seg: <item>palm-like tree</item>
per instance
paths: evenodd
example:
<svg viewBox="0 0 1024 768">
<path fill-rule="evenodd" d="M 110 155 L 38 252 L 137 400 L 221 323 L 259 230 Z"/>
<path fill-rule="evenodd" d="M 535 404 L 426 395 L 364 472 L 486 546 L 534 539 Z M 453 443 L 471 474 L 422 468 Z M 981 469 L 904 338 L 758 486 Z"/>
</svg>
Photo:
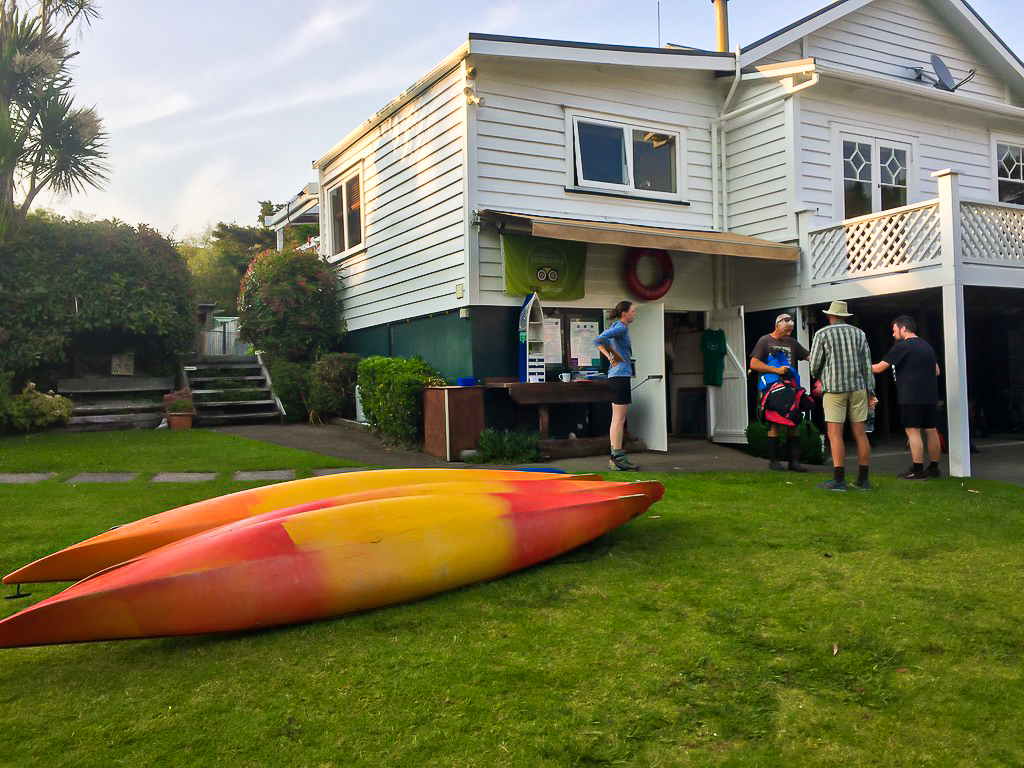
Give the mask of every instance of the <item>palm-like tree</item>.
<svg viewBox="0 0 1024 768">
<path fill-rule="evenodd" d="M 74 22 L 88 22 L 97 15 L 94 0 L 41 0 L 30 10 L 22 10 L 15 0 L 0 0 L 0 244 L 10 240 L 23 222 L 33 201 L 44 188 L 64 195 L 103 185 L 106 179 L 106 134 L 95 109 L 73 106 L 68 62 L 76 54 L 69 51 L 67 35 Z"/>
</svg>

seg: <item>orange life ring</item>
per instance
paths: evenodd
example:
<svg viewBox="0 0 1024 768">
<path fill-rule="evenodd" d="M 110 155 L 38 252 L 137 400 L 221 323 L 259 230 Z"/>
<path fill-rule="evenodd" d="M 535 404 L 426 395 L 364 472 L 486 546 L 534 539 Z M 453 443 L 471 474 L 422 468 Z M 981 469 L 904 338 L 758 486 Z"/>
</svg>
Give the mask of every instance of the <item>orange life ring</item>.
<svg viewBox="0 0 1024 768">
<path fill-rule="evenodd" d="M 625 263 L 625 280 L 628 287 L 637 298 L 647 301 L 653 301 L 661 298 L 669 291 L 672 286 L 674 278 L 674 266 L 671 258 L 667 251 L 658 249 L 633 249 L 627 255 Z M 660 281 L 651 286 L 646 285 L 638 278 L 637 269 L 640 260 L 648 256 L 656 259 L 661 271 Z"/>
</svg>

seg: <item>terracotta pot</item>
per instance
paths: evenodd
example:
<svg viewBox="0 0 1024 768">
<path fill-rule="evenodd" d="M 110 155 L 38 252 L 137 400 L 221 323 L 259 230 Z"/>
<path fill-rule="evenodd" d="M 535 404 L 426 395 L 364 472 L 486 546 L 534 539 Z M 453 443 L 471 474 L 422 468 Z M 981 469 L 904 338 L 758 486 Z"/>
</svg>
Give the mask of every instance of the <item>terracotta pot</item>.
<svg viewBox="0 0 1024 768">
<path fill-rule="evenodd" d="M 194 413 L 168 413 L 168 420 L 169 428 L 173 430 L 182 429 L 192 429 Z"/>
</svg>

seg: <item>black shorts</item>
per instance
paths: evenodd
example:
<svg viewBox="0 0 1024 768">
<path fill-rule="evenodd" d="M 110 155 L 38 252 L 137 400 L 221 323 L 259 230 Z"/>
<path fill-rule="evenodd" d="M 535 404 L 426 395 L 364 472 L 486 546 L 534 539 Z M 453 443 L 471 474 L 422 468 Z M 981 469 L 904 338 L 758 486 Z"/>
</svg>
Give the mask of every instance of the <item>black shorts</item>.
<svg viewBox="0 0 1024 768">
<path fill-rule="evenodd" d="M 906 405 L 901 405 L 901 421 L 904 428 L 914 428 L 927 429 L 936 428 L 937 424 L 936 417 L 936 404 L 908 404 Z"/>
<path fill-rule="evenodd" d="M 611 403 L 617 405 L 629 405 L 631 402 L 631 378 L 624 376 L 614 376 L 607 379 L 611 392 Z"/>
</svg>

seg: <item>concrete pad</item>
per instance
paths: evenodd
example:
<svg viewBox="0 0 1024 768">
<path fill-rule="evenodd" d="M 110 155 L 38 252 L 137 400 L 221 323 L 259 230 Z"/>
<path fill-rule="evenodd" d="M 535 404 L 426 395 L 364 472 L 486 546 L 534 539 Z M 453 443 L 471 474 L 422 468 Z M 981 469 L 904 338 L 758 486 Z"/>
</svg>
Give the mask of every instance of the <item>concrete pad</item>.
<svg viewBox="0 0 1024 768">
<path fill-rule="evenodd" d="M 159 483 L 198 483 L 211 481 L 217 478 L 218 473 L 214 472 L 163 472 L 155 474 L 152 478 L 150 482 Z"/>
<path fill-rule="evenodd" d="M 312 470 L 312 475 L 317 477 L 354 472 L 366 471 L 366 467 L 346 467 L 342 468 L 321 468 Z"/>
<path fill-rule="evenodd" d="M 83 472 L 67 480 L 68 484 L 112 483 L 124 483 L 133 481 L 139 476 L 139 472 L 107 473 L 99 473 Z"/>
<path fill-rule="evenodd" d="M 48 473 L 0 473 L 0 484 L 33 484 L 54 477 L 57 473 L 50 472 Z"/>
<path fill-rule="evenodd" d="M 233 473 L 233 480 L 242 482 L 263 481 L 286 481 L 295 479 L 295 470 L 267 470 L 265 471 L 237 471 Z"/>
</svg>

